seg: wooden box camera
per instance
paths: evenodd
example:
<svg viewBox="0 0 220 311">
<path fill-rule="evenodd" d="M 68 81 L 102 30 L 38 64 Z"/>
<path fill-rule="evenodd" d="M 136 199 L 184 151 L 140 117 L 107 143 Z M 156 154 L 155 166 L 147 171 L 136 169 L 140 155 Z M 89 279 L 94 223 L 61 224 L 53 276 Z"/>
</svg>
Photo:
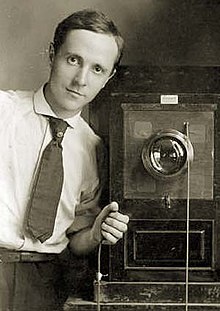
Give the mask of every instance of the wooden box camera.
<svg viewBox="0 0 220 311">
<path fill-rule="evenodd" d="M 124 268 L 119 277 L 134 280 L 158 279 L 158 271 L 165 271 L 161 277 L 182 280 L 181 270 L 185 271 L 186 261 L 186 236 L 187 202 L 190 208 L 189 253 L 189 268 L 195 275 L 211 271 L 214 267 L 215 256 L 214 247 L 215 213 L 214 190 L 214 118 L 216 105 L 205 103 L 187 103 L 187 97 L 183 97 L 185 103 L 171 104 L 144 104 L 123 102 L 116 108 L 118 117 L 115 117 L 115 112 L 112 113 L 110 136 L 110 156 L 111 195 L 112 199 L 120 202 L 125 212 L 129 213 L 131 218 L 129 230 L 125 238 L 123 252 L 123 264 Z M 118 278 L 115 264 L 111 274 L 113 279 Z"/>
<path fill-rule="evenodd" d="M 107 266 L 106 270 L 108 277 L 103 281 L 101 290 L 103 303 L 141 303 L 146 306 L 139 310 L 176 310 L 178 304 L 180 310 L 184 310 L 187 302 L 192 310 L 209 310 L 220 303 L 219 273 L 220 255 L 219 233 L 220 229 L 219 219 L 220 211 L 219 201 L 220 195 L 220 175 L 219 162 L 220 156 L 219 137 L 219 97 L 216 92 L 213 82 L 216 71 L 188 69 L 154 69 L 150 72 L 140 71 L 135 73 L 127 69 L 118 79 L 115 85 L 111 86 L 108 97 L 104 96 L 91 109 L 91 123 L 102 134 L 109 148 L 109 199 L 119 202 L 121 211 L 130 215 L 129 229 L 123 240 L 116 245 L 108 249 L 107 255 L 102 258 L 102 266 Z M 170 306 L 166 309 L 161 308 L 165 304 Z M 103 117 L 109 113 L 108 121 Z M 197 76 L 197 84 L 192 83 Z M 206 309 L 198 309 L 200 304 Z M 168 94 L 176 96 L 161 96 Z M 150 305 L 152 309 L 147 309 Z"/>
</svg>

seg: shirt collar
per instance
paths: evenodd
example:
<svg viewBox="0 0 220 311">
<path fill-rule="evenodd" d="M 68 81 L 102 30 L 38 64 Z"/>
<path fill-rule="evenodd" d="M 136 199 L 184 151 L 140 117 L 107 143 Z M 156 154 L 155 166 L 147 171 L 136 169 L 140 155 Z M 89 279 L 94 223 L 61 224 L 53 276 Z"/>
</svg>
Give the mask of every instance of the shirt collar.
<svg viewBox="0 0 220 311">
<path fill-rule="evenodd" d="M 43 88 L 44 90 L 44 85 L 42 85 L 34 94 L 34 109 L 37 114 L 51 116 L 57 118 L 57 116 L 53 111 L 47 102 L 44 95 Z M 68 118 L 64 120 L 72 127 L 75 128 L 77 124 L 80 117 L 81 111 L 71 118 Z"/>
</svg>

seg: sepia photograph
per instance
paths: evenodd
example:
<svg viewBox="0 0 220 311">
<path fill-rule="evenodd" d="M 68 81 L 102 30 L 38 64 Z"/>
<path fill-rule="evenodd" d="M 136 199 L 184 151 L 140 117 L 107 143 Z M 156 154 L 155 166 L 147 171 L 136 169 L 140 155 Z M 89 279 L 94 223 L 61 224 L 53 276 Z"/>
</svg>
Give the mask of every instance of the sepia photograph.
<svg viewBox="0 0 220 311">
<path fill-rule="evenodd" d="M 0 0 L 0 119 L 0 311 L 220 311 L 220 145 L 219 141 L 220 129 L 220 0 L 214 0 L 21 0 Z"/>
</svg>

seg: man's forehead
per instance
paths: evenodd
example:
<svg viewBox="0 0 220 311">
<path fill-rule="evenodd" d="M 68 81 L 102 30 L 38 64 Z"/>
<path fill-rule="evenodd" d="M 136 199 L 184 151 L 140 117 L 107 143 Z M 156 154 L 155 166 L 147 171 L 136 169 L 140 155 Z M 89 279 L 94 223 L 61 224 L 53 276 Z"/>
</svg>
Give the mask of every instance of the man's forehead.
<svg viewBox="0 0 220 311">
<path fill-rule="evenodd" d="M 87 54 L 91 53 L 90 57 L 101 57 L 102 59 L 106 58 L 108 60 L 113 60 L 114 63 L 118 54 L 118 47 L 116 42 L 114 36 L 108 34 L 98 33 L 82 29 L 73 30 L 69 31 L 63 44 L 61 47 L 61 50 L 66 53 L 87 53 Z"/>
<path fill-rule="evenodd" d="M 94 40 L 98 41 L 99 40 L 109 41 L 110 44 L 110 40 L 114 45 L 118 46 L 117 45 L 115 38 L 112 34 L 106 33 L 102 33 L 84 29 L 73 29 L 69 31 L 68 31 L 66 35 L 65 41 L 77 40 L 79 39 L 84 40 L 88 40 L 91 44 L 93 39 L 94 42 Z"/>
</svg>

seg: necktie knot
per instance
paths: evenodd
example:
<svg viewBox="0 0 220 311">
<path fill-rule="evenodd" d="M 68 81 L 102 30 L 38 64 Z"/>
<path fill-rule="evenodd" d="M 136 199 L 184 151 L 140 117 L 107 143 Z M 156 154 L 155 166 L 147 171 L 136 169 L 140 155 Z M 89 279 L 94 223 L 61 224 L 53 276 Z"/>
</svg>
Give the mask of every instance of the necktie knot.
<svg viewBox="0 0 220 311">
<path fill-rule="evenodd" d="M 49 120 L 51 130 L 53 139 L 56 141 L 58 141 L 60 143 L 62 142 L 65 132 L 68 126 L 67 122 L 64 121 L 64 120 L 52 117 L 50 117 Z"/>
</svg>

